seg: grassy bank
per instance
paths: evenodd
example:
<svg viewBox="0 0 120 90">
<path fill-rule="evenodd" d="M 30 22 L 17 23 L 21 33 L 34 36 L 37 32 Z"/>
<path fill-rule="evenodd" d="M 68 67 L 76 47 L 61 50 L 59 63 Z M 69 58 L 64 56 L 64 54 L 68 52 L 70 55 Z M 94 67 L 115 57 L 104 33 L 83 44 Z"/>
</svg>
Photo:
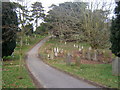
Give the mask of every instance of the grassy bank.
<svg viewBox="0 0 120 90">
<path fill-rule="evenodd" d="M 112 67 L 111 63 L 104 64 L 104 63 L 99 62 L 95 61 L 97 62 L 90 60 L 92 61 L 86 60 L 81 60 L 81 64 L 78 66 L 77 67 L 76 62 L 72 62 L 70 66 L 66 65 L 66 61 L 65 63 L 66 58 L 66 54 L 68 54 L 65 52 L 69 52 L 73 54 L 74 55 L 78 50 L 79 49 L 74 47 L 73 48 L 74 44 L 73 42 L 70 42 L 66 44 L 64 42 L 60 42 L 56 39 L 51 39 L 45 43 L 40 49 L 40 54 L 44 61 L 53 66 L 59 69 L 69 73 L 73 75 L 77 76 L 81 78 L 84 78 L 88 80 L 92 81 L 101 85 L 106 86 L 112 88 L 118 88 L 119 82 L 119 77 L 117 76 L 113 76 L 112 73 Z M 58 54 L 58 56 L 53 58 L 53 59 L 48 58 L 48 54 L 51 55 L 53 48 L 54 48 L 57 47 L 60 49 L 62 49 L 65 51 L 61 54 Z M 107 54 L 111 52 L 110 51 L 106 49 L 106 51 L 104 48 L 105 54 L 104 52 L 104 61 L 106 61 L 105 59 L 109 59 L 106 57 L 110 57 L 113 58 Z M 88 44 L 82 43 L 83 44 L 78 44 L 84 46 L 85 50 L 86 48 L 86 51 L 89 46 Z M 79 54 L 78 52 L 77 54 Z"/>
<path fill-rule="evenodd" d="M 37 42 L 44 38 L 44 36 L 40 36 L 38 34 L 35 38 L 35 36 L 29 36 L 31 37 L 24 36 L 23 39 L 23 45 L 21 53 L 22 51 L 22 59 L 20 62 L 20 50 L 19 45 L 20 47 L 19 43 L 17 43 L 17 47 L 16 47 L 14 52 L 12 56 L 5 57 L 5 59 L 3 63 L 2 79 L 3 79 L 2 87 L 5 88 L 35 88 L 35 86 L 32 81 L 28 73 L 28 72 L 25 67 L 24 56 L 25 58 L 25 53 L 29 51 L 28 50 L 32 48 Z M 29 41 L 29 45 L 27 45 L 25 41 L 26 41 L 26 37 Z"/>
</svg>

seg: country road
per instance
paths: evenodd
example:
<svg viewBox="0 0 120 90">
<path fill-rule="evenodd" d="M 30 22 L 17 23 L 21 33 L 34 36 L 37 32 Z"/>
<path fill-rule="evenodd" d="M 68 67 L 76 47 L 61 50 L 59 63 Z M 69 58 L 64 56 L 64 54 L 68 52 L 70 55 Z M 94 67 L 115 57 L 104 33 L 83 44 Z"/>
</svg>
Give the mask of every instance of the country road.
<svg viewBox="0 0 120 90">
<path fill-rule="evenodd" d="M 69 75 L 59 71 L 51 67 L 43 62 L 38 56 L 38 51 L 39 49 L 45 42 L 46 41 L 50 38 L 48 37 L 46 38 L 41 41 L 28 52 L 27 55 L 26 63 L 28 67 L 28 68 L 31 73 L 41 85 L 45 88 L 97 88 L 97 87 L 87 83 L 87 82 L 82 81 L 75 78 Z"/>
</svg>

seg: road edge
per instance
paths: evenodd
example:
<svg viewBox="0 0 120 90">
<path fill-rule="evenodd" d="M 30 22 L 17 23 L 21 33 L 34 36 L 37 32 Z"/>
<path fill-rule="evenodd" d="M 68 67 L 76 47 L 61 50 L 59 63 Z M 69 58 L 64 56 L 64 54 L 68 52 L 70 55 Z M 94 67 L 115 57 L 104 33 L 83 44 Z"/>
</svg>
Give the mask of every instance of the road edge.
<svg viewBox="0 0 120 90">
<path fill-rule="evenodd" d="M 47 37 L 45 37 L 40 40 L 29 49 L 26 53 L 24 57 L 24 65 L 26 69 L 27 70 L 30 77 L 32 81 L 36 88 L 44 88 L 43 85 L 40 84 L 40 83 L 34 76 L 30 71 L 27 64 L 27 53 L 35 46 L 44 39 Z"/>
<path fill-rule="evenodd" d="M 27 54 L 25 57 L 25 68 L 26 68 L 31 79 L 36 88 L 44 88 L 40 83 L 34 76 L 29 69 L 27 63 L 27 62 L 26 58 L 27 60 Z"/>
</svg>

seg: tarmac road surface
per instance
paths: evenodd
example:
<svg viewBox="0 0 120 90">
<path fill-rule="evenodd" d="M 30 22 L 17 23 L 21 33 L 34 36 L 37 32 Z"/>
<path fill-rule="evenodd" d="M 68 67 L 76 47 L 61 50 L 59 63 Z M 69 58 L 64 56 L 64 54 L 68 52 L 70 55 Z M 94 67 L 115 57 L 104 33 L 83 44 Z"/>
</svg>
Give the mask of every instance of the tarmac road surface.
<svg viewBox="0 0 120 90">
<path fill-rule="evenodd" d="M 30 50 L 27 54 L 26 65 L 27 63 L 28 68 L 31 73 L 38 81 L 44 88 L 98 88 L 95 86 L 87 83 L 87 82 L 80 80 L 77 79 L 69 75 L 55 69 L 44 63 L 38 56 L 38 51 L 41 46 L 50 38 L 48 37 L 46 38 L 41 41 Z"/>
</svg>

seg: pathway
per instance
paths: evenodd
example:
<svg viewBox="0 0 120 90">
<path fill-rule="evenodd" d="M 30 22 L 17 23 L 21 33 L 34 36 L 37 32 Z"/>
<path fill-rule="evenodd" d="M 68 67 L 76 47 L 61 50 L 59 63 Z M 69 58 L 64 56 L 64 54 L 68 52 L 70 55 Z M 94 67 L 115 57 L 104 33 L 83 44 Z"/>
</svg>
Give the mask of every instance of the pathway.
<svg viewBox="0 0 120 90">
<path fill-rule="evenodd" d="M 83 81 L 77 79 L 69 75 L 59 71 L 51 67 L 43 62 L 38 56 L 38 51 L 39 49 L 45 42 L 46 41 L 50 38 L 48 37 L 44 39 L 31 49 L 27 54 L 28 55 L 26 61 L 27 65 L 29 70 L 38 81 L 44 88 L 97 88 L 97 87 L 87 83 Z"/>
</svg>

